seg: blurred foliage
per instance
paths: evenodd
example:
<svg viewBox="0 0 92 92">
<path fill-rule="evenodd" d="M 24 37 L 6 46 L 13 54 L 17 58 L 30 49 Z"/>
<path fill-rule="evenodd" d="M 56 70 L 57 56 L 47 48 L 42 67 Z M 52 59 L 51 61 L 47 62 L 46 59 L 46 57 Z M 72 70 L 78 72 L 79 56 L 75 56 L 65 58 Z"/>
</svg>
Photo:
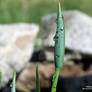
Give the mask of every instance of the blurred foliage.
<svg viewBox="0 0 92 92">
<path fill-rule="evenodd" d="M 56 12 L 57 6 L 56 8 L 57 4 L 56 3 L 58 2 L 55 2 L 59 0 L 0 0 L 0 23 L 9 23 L 24 22 L 32 22 L 40 24 L 41 17 L 50 13 Z M 91 7 L 92 9 L 91 5 L 92 7 L 91 3 L 92 5 L 92 0 L 61 0 L 61 3 L 64 9 L 68 10 L 73 9 L 78 9 L 90 15 L 92 15 L 92 12 Z"/>
<path fill-rule="evenodd" d="M 63 1 L 64 9 L 68 10 L 72 9 L 70 10 L 76 9 L 80 10 L 86 13 L 91 16 L 92 16 L 92 9 L 91 11 L 92 7 L 91 3 L 92 5 L 92 0 L 63 0 L 64 2 Z"/>
<path fill-rule="evenodd" d="M 24 22 L 30 22 L 39 23 L 42 16 L 46 14 L 48 14 L 52 12 L 53 12 L 57 11 L 55 9 L 55 3 L 51 1 L 47 0 L 0 0 L 0 23 L 9 23 Z"/>
</svg>

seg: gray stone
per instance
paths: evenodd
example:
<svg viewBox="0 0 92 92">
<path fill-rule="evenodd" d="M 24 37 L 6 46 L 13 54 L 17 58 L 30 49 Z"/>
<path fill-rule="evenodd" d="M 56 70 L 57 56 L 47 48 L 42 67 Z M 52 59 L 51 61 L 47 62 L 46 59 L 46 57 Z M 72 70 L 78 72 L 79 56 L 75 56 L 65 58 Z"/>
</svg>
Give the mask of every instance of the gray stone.
<svg viewBox="0 0 92 92">
<path fill-rule="evenodd" d="M 64 11 L 63 13 L 65 22 L 66 36 L 66 42 L 65 40 L 66 49 L 67 49 L 77 52 L 84 54 L 92 55 L 92 17 L 89 16 L 79 11 L 73 10 L 75 11 Z M 53 37 L 55 36 L 56 30 L 56 14 L 53 14 L 46 16 L 42 18 L 42 28 L 43 30 L 42 35 L 43 45 L 44 47 L 48 47 L 52 46 L 53 48 L 54 44 Z"/>
<path fill-rule="evenodd" d="M 34 42 L 37 34 L 39 30 L 39 29 L 38 25 L 32 24 L 26 24 L 22 23 L 20 24 L 12 24 L 4 25 L 0 25 L 0 69 L 1 69 L 3 74 L 2 77 L 3 75 L 2 85 L 4 86 L 9 80 L 10 79 L 12 78 L 12 75 L 14 71 L 19 72 L 26 66 L 26 64 L 29 60 L 31 58 L 34 47 Z"/>
</svg>

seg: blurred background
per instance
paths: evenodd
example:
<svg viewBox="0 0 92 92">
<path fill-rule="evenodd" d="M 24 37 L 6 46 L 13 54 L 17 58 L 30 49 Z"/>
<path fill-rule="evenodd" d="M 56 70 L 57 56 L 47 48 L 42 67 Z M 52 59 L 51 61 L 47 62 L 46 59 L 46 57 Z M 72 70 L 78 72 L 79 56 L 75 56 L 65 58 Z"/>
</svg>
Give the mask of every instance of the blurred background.
<svg viewBox="0 0 92 92">
<path fill-rule="evenodd" d="M 4 23 L 2 24 L 7 23 L 12 23 L 21 22 L 36 23 L 40 24 L 40 23 L 42 16 L 47 15 L 50 13 L 56 12 L 57 6 L 57 1 L 55 0 L 38 0 L 40 1 L 36 0 L 0 0 L 0 22 L 1 24 Z M 61 4 L 64 10 L 74 10 L 74 9 L 83 11 L 85 13 L 91 16 L 92 14 L 91 6 L 92 0 L 61 0 L 62 3 Z"/>
<path fill-rule="evenodd" d="M 16 92 L 35 92 L 35 79 L 36 81 L 35 73 L 35 69 L 38 64 L 39 66 L 39 72 L 41 87 L 41 92 L 50 92 L 52 80 L 52 77 L 54 73 L 54 42 L 53 37 L 55 36 L 56 30 L 56 14 L 57 10 L 58 0 L 0 0 L 0 69 L 2 70 L 3 74 L 2 86 L 0 90 L 0 92 L 10 92 L 10 85 L 12 80 L 13 72 L 16 71 L 17 73 L 16 88 Z M 92 0 L 60 0 L 62 8 L 65 24 L 66 33 L 65 52 L 64 64 L 60 74 L 59 80 L 57 88 L 57 92 L 92 92 L 92 39 Z"/>
</svg>

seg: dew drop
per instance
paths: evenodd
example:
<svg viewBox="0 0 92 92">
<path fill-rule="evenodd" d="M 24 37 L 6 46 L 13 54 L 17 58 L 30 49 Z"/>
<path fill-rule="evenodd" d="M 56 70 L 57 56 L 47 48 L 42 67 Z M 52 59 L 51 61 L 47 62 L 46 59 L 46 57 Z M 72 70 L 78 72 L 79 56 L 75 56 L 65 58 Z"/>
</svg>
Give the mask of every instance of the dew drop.
<svg viewBox="0 0 92 92">
<path fill-rule="evenodd" d="M 56 55 L 56 59 L 57 58 L 60 56 Z"/>
<path fill-rule="evenodd" d="M 54 41 L 58 39 L 59 37 L 57 34 L 53 39 Z"/>
<path fill-rule="evenodd" d="M 65 28 L 61 27 L 61 31 Z"/>
</svg>

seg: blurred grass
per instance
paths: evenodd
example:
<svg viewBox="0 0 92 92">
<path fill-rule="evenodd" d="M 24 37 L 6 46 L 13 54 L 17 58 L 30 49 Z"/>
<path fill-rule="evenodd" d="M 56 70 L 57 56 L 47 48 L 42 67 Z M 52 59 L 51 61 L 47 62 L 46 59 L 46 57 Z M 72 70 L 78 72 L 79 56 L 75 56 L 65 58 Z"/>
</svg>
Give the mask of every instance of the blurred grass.
<svg viewBox="0 0 92 92">
<path fill-rule="evenodd" d="M 88 15 L 92 16 L 92 0 L 63 0 L 64 2 L 63 1 L 64 9 L 68 10 L 72 9 L 70 10 L 77 9 L 83 11 L 83 12 L 88 14 Z"/>
<path fill-rule="evenodd" d="M 57 9 L 56 4 L 57 6 L 56 1 L 58 0 L 0 0 L 0 23 L 9 23 L 24 22 L 29 22 L 29 23 L 31 22 L 40 24 L 40 19 L 41 21 L 42 16 L 46 15 L 50 13 L 56 12 L 56 7 Z M 92 0 L 60 0 L 62 1 L 61 3 L 63 7 L 65 10 L 76 9 L 80 10 L 92 16 L 92 7 L 91 3 L 92 5 Z"/>
<path fill-rule="evenodd" d="M 24 22 L 29 22 L 40 23 L 40 20 L 43 15 L 53 12 L 57 11 L 55 10 L 55 6 L 56 6 L 54 2 L 47 0 L 0 0 L 0 23 L 9 23 Z"/>
</svg>

